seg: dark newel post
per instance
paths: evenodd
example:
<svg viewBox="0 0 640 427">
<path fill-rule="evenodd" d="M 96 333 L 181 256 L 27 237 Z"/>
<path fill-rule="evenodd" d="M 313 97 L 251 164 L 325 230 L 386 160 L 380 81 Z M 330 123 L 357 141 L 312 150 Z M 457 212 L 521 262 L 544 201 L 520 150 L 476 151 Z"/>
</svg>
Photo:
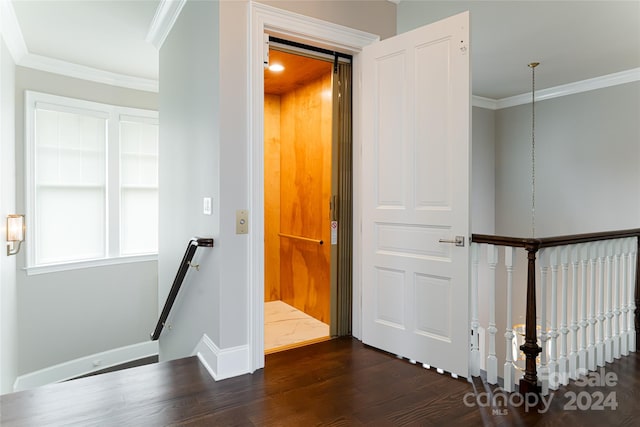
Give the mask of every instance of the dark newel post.
<svg viewBox="0 0 640 427">
<path fill-rule="evenodd" d="M 636 266 L 635 289 L 635 306 L 636 306 L 634 319 L 635 319 L 636 347 L 637 348 L 640 342 L 640 234 L 637 237 L 637 243 L 638 249 L 636 253 Z"/>
<path fill-rule="evenodd" d="M 527 296 L 526 311 L 525 343 L 519 347 L 524 352 L 526 357 L 525 374 L 519 384 L 519 390 L 520 394 L 533 393 L 539 394 L 539 389 L 537 383 L 537 379 L 536 359 L 538 355 L 543 349 L 537 344 L 536 329 L 536 254 L 539 248 L 539 242 L 529 243 L 525 246 L 528 254 Z"/>
</svg>

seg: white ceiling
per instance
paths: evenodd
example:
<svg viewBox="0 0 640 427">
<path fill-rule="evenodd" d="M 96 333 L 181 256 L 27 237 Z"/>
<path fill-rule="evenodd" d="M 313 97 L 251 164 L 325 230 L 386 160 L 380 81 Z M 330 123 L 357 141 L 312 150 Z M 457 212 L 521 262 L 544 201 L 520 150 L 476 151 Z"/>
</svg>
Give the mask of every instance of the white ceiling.
<svg viewBox="0 0 640 427">
<path fill-rule="evenodd" d="M 493 99 L 501 99 L 529 92 L 531 87 L 530 76 L 525 64 L 533 60 L 539 60 L 543 63 L 537 74 L 537 89 L 543 89 L 640 67 L 640 0 L 614 1 L 457 1 L 429 2 L 430 19 L 435 20 L 468 9 L 472 12 L 472 69 L 474 94 Z M 53 58 L 102 70 L 148 80 L 158 80 L 158 50 L 146 38 L 160 0 L 77 0 L 71 1 L 49 0 L 11 0 L 29 54 Z"/>
<path fill-rule="evenodd" d="M 470 11 L 473 90 L 475 95 L 496 99 L 501 99 L 531 91 L 531 74 L 526 64 L 534 61 L 541 62 L 536 71 L 536 89 L 544 89 L 633 69 L 640 67 L 640 0 L 570 1 L 547 0 L 525 1 L 504 0 L 500 1 L 425 1 L 419 7 L 411 0 L 403 0 L 398 9 L 398 20 L 403 23 L 404 28 L 398 28 L 399 33 L 424 24 L 424 15 L 432 22 L 468 10 Z M 408 13 L 403 14 L 403 5 Z"/>
<path fill-rule="evenodd" d="M 158 80 L 158 50 L 145 39 L 161 0 L 12 0 L 13 6 L 28 52 L 32 54 L 56 59 L 97 69 L 139 78 Z"/>
</svg>

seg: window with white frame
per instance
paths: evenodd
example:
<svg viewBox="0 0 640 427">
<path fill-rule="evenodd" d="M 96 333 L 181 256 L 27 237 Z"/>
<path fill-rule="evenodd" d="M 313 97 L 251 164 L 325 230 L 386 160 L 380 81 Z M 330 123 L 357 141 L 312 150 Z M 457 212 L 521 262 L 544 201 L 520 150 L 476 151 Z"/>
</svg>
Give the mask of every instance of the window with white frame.
<svg viewBox="0 0 640 427">
<path fill-rule="evenodd" d="M 110 105 L 34 92 L 26 91 L 26 166 L 27 270 L 35 272 L 78 267 L 148 259 L 158 251 L 158 112 Z"/>
</svg>

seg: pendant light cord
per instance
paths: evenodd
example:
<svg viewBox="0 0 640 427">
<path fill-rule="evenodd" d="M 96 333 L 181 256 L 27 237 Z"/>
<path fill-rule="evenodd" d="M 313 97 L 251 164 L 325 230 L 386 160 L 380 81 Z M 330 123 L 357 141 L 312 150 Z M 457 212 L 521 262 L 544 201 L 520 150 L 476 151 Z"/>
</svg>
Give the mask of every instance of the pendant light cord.
<svg viewBox="0 0 640 427">
<path fill-rule="evenodd" d="M 535 138 L 535 67 L 540 64 L 536 62 L 533 62 L 528 65 L 532 70 L 532 119 L 531 142 L 531 229 L 532 237 L 535 237 L 536 233 L 535 211 L 536 207 L 536 161 Z"/>
</svg>

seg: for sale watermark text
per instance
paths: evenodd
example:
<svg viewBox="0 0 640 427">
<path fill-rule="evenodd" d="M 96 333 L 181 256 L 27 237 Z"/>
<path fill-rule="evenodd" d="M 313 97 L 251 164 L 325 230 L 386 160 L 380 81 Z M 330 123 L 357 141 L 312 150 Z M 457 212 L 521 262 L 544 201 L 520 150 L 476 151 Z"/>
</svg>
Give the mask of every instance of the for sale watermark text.
<svg viewBox="0 0 640 427">
<path fill-rule="evenodd" d="M 616 410 L 618 406 L 616 390 L 608 391 L 607 388 L 615 387 L 619 381 L 616 372 L 606 372 L 604 367 L 596 371 L 578 370 L 577 379 L 573 381 L 572 385 L 583 389 L 578 391 L 572 390 L 564 392 L 563 397 L 565 401 L 561 410 L 572 411 L 581 411 L 592 410 L 596 411 L 609 410 Z M 548 412 L 554 399 L 558 397 L 552 392 L 545 396 L 535 393 L 508 392 L 499 387 L 492 391 L 466 393 L 463 398 L 463 403 L 468 407 L 491 408 L 493 416 L 508 415 L 509 409 L 524 408 L 525 413 L 534 410 L 541 414 Z M 551 373 L 540 378 L 543 383 L 550 384 L 563 384 L 568 382 L 568 374 Z"/>
</svg>

